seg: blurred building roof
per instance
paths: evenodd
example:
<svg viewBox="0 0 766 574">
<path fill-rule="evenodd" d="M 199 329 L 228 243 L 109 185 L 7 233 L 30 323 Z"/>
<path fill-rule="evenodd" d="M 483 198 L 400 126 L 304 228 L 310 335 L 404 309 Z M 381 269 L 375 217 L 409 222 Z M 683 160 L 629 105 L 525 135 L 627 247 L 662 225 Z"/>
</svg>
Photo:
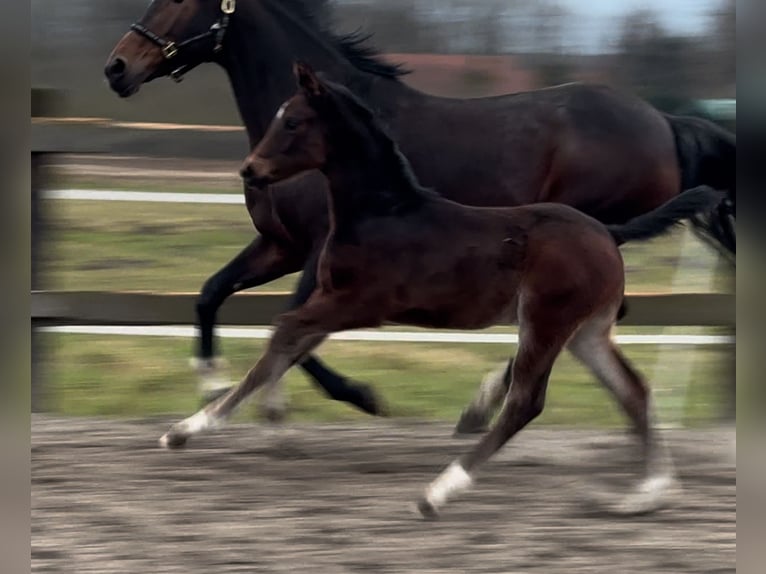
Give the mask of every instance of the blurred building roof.
<svg viewBox="0 0 766 574">
<path fill-rule="evenodd" d="M 386 60 L 402 64 L 413 72 L 403 78 L 406 83 L 419 90 L 436 95 L 454 97 L 474 97 L 525 91 L 538 87 L 538 81 L 535 73 L 523 65 L 520 58 L 509 55 L 500 55 L 494 56 L 480 55 L 411 53 L 393 53 L 385 55 Z"/>
</svg>

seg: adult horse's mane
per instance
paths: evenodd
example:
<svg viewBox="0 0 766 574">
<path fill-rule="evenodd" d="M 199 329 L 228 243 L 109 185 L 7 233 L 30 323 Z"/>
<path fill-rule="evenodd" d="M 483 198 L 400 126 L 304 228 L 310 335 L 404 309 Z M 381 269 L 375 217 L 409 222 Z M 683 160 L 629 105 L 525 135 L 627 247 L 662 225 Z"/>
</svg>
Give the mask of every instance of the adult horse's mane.
<svg viewBox="0 0 766 574">
<path fill-rule="evenodd" d="M 393 163 L 392 167 L 397 170 L 403 181 L 414 194 L 423 197 L 435 197 L 440 196 L 437 192 L 420 184 L 412 169 L 411 165 L 394 140 L 372 110 L 358 97 L 345 86 L 329 80 L 325 77 L 321 77 L 321 82 L 339 106 L 355 116 L 356 122 L 366 127 L 368 132 L 380 142 L 384 142 L 384 149 L 389 153 Z"/>
<path fill-rule="evenodd" d="M 269 6 L 284 13 L 298 18 L 303 24 L 329 42 L 355 67 L 361 71 L 395 80 L 411 72 L 401 64 L 393 64 L 385 61 L 381 56 L 381 51 L 370 45 L 369 41 L 373 34 L 363 33 L 361 29 L 347 34 L 338 34 L 332 31 L 329 25 L 323 22 L 318 13 L 316 2 L 311 0 L 269 0 Z"/>
</svg>

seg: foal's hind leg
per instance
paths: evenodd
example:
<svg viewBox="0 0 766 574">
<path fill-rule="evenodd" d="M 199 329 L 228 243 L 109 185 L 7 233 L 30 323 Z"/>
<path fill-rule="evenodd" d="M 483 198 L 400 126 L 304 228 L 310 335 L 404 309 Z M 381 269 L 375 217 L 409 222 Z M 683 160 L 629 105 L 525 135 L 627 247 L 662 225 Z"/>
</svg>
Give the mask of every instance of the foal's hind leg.
<svg viewBox="0 0 766 574">
<path fill-rule="evenodd" d="M 518 352 L 511 365 L 511 383 L 501 411 L 491 430 L 485 435 L 474 449 L 462 458 L 455 461 L 432 482 L 426 490 L 425 495 L 418 503 L 419 510 L 426 518 L 434 518 L 448 499 L 469 487 L 472 481 L 472 473 L 495 453 L 515 434 L 540 414 L 543 409 L 548 379 L 554 362 L 564 345 L 572 330 L 565 332 L 559 332 L 552 336 L 536 336 L 529 332 L 522 331 Z"/>
<path fill-rule="evenodd" d="M 570 342 L 568 348 L 579 360 L 586 364 L 616 399 L 631 421 L 642 442 L 645 465 L 645 477 L 636 492 L 620 503 L 616 510 L 627 513 L 649 512 L 666 504 L 677 489 L 671 457 L 656 427 L 652 410 L 650 390 L 641 375 L 633 369 L 609 337 L 614 318 L 610 314 L 587 322 L 576 334 Z"/>
</svg>

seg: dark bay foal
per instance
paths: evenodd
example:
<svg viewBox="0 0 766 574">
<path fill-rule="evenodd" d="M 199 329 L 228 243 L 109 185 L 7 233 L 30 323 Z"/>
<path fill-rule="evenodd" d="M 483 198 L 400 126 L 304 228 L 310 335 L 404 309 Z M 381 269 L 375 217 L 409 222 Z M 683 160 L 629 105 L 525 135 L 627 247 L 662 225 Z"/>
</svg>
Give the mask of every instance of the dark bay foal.
<svg viewBox="0 0 766 574">
<path fill-rule="evenodd" d="M 616 398 L 643 440 L 646 477 L 621 508 L 630 512 L 651 510 L 667 500 L 675 481 L 671 461 L 653 426 L 649 389 L 641 375 L 630 366 L 609 336 L 623 303 L 624 271 L 618 244 L 659 234 L 678 220 L 717 205 L 721 195 L 706 187 L 686 192 L 659 209 L 622 226 L 608 227 L 572 208 L 555 203 L 512 208 L 470 208 L 445 199 L 419 185 L 406 160 L 367 107 L 343 86 L 319 79 L 307 65 L 296 64 L 299 91 L 280 108 L 265 137 L 246 160 L 241 173 L 249 185 L 261 187 L 310 169 L 320 169 L 329 179 L 331 228 L 318 262 L 318 286 L 304 305 L 281 316 L 266 352 L 239 385 L 192 416 L 176 424 L 160 440 L 164 447 L 181 447 L 190 436 L 223 423 L 243 400 L 260 386 L 276 385 L 287 370 L 334 332 L 393 322 L 426 327 L 472 329 L 512 320 L 519 323 L 519 346 L 509 370 L 509 389 L 501 376 L 493 392 L 504 401 L 495 424 L 472 451 L 451 464 L 427 489 L 418 507 L 425 516 L 434 516 L 447 499 L 470 485 L 476 469 L 543 410 L 548 378 L 555 359 L 566 346 L 587 365 Z"/>
</svg>

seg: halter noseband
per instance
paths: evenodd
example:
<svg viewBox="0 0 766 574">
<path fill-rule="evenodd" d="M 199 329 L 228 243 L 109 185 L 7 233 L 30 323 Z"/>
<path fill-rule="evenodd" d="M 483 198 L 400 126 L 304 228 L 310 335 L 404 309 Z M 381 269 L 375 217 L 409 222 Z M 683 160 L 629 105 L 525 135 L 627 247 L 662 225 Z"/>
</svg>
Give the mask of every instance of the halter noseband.
<svg viewBox="0 0 766 574">
<path fill-rule="evenodd" d="M 211 25 L 207 31 L 189 38 L 177 43 L 159 36 L 138 22 L 131 25 L 130 29 L 136 32 L 156 45 L 160 47 L 164 58 L 170 60 L 176 57 L 181 50 L 208 38 L 213 37 L 215 41 L 213 52 L 217 54 L 222 48 L 224 36 L 229 24 L 230 16 L 234 13 L 236 6 L 236 0 L 222 0 L 220 5 L 221 15 L 219 19 Z M 182 64 L 170 73 L 170 77 L 177 82 L 181 82 L 184 74 L 193 66 L 190 64 Z"/>
</svg>

